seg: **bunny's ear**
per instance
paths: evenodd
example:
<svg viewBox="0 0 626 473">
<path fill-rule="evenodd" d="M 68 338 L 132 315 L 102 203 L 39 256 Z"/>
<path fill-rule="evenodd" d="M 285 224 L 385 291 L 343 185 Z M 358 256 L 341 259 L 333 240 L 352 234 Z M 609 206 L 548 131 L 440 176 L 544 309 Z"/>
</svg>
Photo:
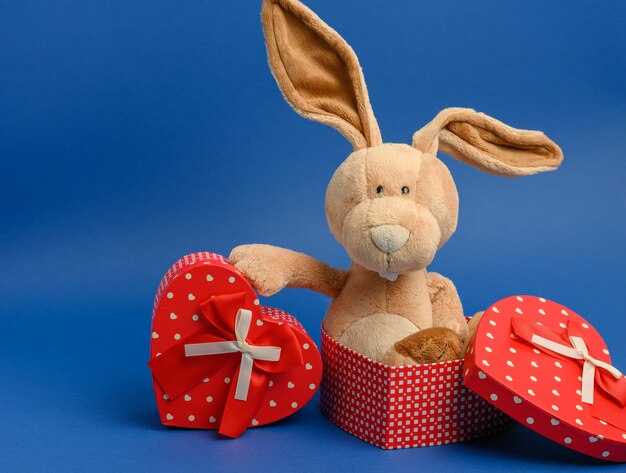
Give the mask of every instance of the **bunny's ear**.
<svg viewBox="0 0 626 473">
<path fill-rule="evenodd" d="M 332 126 L 344 135 L 353 145 L 355 149 L 378 145 L 382 143 L 379 129 L 370 104 L 363 75 L 356 54 L 340 35 L 327 25 L 313 12 L 297 0 L 263 0 L 262 21 L 265 35 L 269 61 L 273 74 L 287 102 L 300 114 L 307 118 Z"/>
<path fill-rule="evenodd" d="M 517 177 L 555 170 L 559 167 L 563 159 L 562 151 L 557 145 L 541 132 L 515 129 L 486 115 L 470 109 L 458 108 L 449 108 L 442 111 L 428 124 L 413 135 L 413 146 L 422 151 L 435 155 L 438 149 L 447 154 L 480 170 L 500 176 Z"/>
</svg>

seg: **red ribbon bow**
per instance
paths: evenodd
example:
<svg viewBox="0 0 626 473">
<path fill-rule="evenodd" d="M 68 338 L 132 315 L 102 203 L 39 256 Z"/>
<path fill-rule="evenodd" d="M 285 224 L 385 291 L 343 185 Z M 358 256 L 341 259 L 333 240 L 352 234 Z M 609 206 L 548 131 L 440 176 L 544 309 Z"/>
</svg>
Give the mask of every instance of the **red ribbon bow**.
<svg viewBox="0 0 626 473">
<path fill-rule="evenodd" d="M 516 315 L 511 318 L 513 333 L 528 343 L 556 358 L 563 361 L 580 365 L 584 380 L 586 368 L 592 365 L 596 365 L 598 369 L 592 369 L 593 390 L 599 399 L 594 403 L 592 394 L 590 405 L 592 416 L 605 421 L 621 429 L 626 431 L 626 417 L 624 409 L 626 405 L 626 378 L 615 369 L 619 377 L 611 373 L 610 359 L 609 354 L 597 352 L 597 348 L 585 342 L 585 330 L 576 322 L 568 320 L 566 327 L 559 333 L 540 325 L 535 324 L 521 316 Z M 561 353 L 569 353 L 573 355 L 567 356 Z"/>
<path fill-rule="evenodd" d="M 201 313 L 208 324 L 199 324 L 199 330 L 179 342 L 148 363 L 155 379 L 170 399 L 174 399 L 223 368 L 225 364 L 230 365 L 231 379 L 238 380 L 245 351 L 191 356 L 186 351 L 185 346 L 200 344 L 207 344 L 237 341 L 236 320 L 241 309 L 252 312 L 258 321 L 259 307 L 247 300 L 244 292 L 219 296 L 215 296 L 200 304 Z M 221 434 L 235 438 L 243 433 L 259 409 L 269 383 L 268 374 L 288 371 L 303 364 L 302 348 L 291 328 L 287 325 L 264 320 L 262 325 L 255 324 L 251 326 L 243 345 L 259 347 L 280 347 L 280 357 L 276 360 L 254 359 L 245 399 L 236 399 L 237 382 L 231 382 L 222 414 L 219 430 Z"/>
</svg>

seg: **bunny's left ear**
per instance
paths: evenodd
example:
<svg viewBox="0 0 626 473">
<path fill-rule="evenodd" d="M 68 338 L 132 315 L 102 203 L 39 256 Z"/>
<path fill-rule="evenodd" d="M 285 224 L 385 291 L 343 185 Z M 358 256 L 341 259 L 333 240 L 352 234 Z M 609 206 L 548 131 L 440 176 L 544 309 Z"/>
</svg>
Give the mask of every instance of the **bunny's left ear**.
<svg viewBox="0 0 626 473">
<path fill-rule="evenodd" d="M 554 170 L 559 167 L 563 159 L 562 151 L 557 145 L 541 132 L 516 129 L 486 115 L 470 109 L 458 108 L 449 108 L 442 111 L 428 124 L 413 135 L 413 146 L 422 151 L 435 155 L 439 150 L 485 172 L 501 176 L 515 177 L 535 174 Z"/>
<path fill-rule="evenodd" d="M 286 100 L 297 112 L 305 117 L 335 128 L 351 142 L 355 150 L 382 144 L 380 132 L 371 107 L 365 82 L 356 54 L 341 36 L 298 0 L 263 0 L 262 19 L 270 67 L 277 82 Z"/>
</svg>

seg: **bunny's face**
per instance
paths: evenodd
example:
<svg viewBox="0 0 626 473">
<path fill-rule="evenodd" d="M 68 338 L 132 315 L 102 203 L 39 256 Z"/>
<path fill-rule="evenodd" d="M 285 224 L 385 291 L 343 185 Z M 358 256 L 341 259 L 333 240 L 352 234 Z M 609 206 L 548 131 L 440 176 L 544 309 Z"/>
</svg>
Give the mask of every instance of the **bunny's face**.
<svg viewBox="0 0 626 473">
<path fill-rule="evenodd" d="M 432 261 L 438 248 L 444 244 L 455 230 L 458 212 L 458 197 L 455 185 L 445 165 L 433 156 L 406 145 L 389 143 L 356 151 L 350 155 L 334 174 L 328 187 L 326 197 L 326 213 L 330 229 L 335 237 L 345 248 L 353 261 L 369 270 L 381 273 L 398 273 L 412 271 L 424 268 Z"/>
<path fill-rule="evenodd" d="M 442 246 L 456 229 L 458 197 L 454 183 L 445 165 L 435 157 L 439 150 L 473 167 L 492 174 L 512 177 L 529 175 L 558 169 L 563 157 L 560 148 L 541 132 L 516 129 L 472 109 L 455 108 L 445 109 L 413 135 L 412 145 L 384 144 L 370 102 L 363 74 L 355 53 L 341 36 L 298 0 L 263 0 L 262 19 L 271 70 L 285 98 L 296 111 L 305 117 L 334 127 L 349 140 L 355 150 L 335 173 L 328 187 L 326 198 L 326 211 L 330 229 L 355 262 L 386 277 L 391 273 L 406 272 L 423 268 L 431 262 L 438 248 Z"/>
</svg>

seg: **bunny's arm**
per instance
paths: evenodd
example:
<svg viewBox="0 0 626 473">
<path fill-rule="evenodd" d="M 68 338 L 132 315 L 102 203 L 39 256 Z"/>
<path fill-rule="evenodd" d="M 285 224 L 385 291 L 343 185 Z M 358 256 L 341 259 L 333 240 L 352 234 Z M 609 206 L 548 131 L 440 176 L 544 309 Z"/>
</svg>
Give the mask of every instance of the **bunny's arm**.
<svg viewBox="0 0 626 473">
<path fill-rule="evenodd" d="M 348 272 L 333 268 L 307 255 L 290 250 L 274 246 L 261 244 L 253 244 L 236 247 L 229 256 L 229 262 L 239 270 L 262 295 L 266 296 L 273 295 L 285 287 L 307 288 L 335 298 L 344 285 Z"/>
<path fill-rule="evenodd" d="M 433 326 L 449 328 L 458 334 L 462 341 L 466 340 L 469 334 L 468 325 L 465 319 L 461 302 L 454 284 L 447 278 L 437 273 L 427 273 L 427 283 L 431 299 L 433 314 Z"/>
</svg>

